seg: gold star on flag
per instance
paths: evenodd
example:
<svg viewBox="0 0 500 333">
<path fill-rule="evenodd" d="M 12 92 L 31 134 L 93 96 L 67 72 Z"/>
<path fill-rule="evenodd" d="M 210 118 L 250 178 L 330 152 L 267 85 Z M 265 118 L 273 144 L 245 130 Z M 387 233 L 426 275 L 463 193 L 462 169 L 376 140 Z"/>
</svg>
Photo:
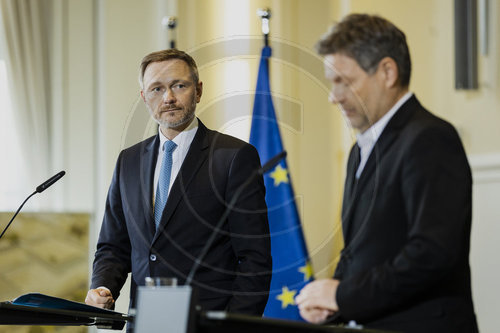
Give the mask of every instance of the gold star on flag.
<svg viewBox="0 0 500 333">
<path fill-rule="evenodd" d="M 278 165 L 274 170 L 274 171 L 270 173 L 270 177 L 274 179 L 274 186 L 276 187 L 282 183 L 288 183 L 288 172 L 287 170 L 282 168 L 281 165 Z"/>
<path fill-rule="evenodd" d="M 298 271 L 304 274 L 304 281 L 309 281 L 312 276 L 313 276 L 313 272 L 311 264 L 308 261 L 305 266 L 303 266 L 299 267 Z"/>
<path fill-rule="evenodd" d="M 275 298 L 279 300 L 282 302 L 282 309 L 284 309 L 289 305 L 295 305 L 294 297 L 297 292 L 296 290 L 289 290 L 285 285 L 282 289 L 282 293 Z"/>
</svg>

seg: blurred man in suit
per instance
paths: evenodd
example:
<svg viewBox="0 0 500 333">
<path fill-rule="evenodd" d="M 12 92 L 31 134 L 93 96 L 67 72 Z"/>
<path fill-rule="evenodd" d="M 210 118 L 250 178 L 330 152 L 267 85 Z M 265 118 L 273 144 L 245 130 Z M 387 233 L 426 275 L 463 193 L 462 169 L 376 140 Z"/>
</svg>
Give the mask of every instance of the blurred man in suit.
<svg viewBox="0 0 500 333">
<path fill-rule="evenodd" d="M 471 173 L 462 144 L 453 126 L 427 111 L 409 90 L 411 61 L 404 33 L 387 20 L 377 16 L 354 14 L 348 16 L 335 26 L 318 42 L 318 50 L 324 57 L 326 78 L 332 83 L 331 102 L 338 105 L 351 126 L 359 131 L 356 142 L 349 155 L 342 210 L 342 222 L 345 245 L 333 278 L 314 281 L 303 288 L 296 300 L 303 318 L 311 322 L 323 322 L 327 317 L 338 322 L 355 321 L 370 328 L 392 329 L 404 332 L 477 332 L 477 328 L 470 288 L 469 245 L 471 222 Z"/>
<path fill-rule="evenodd" d="M 272 268 L 264 183 L 262 177 L 254 177 L 260 162 L 256 149 L 245 142 L 209 129 L 195 116 L 196 104 L 201 100 L 202 86 L 195 61 L 187 54 L 179 50 L 172 49 L 149 54 L 143 58 L 140 68 L 141 95 L 152 117 L 159 125 L 159 133 L 120 152 L 108 194 L 105 212 L 95 256 L 91 287 L 86 299 L 87 304 L 108 308 L 112 307 L 129 273 L 132 272 L 131 307 L 135 301 L 136 286 L 145 284 L 145 277 L 174 277 L 183 284 L 211 235 L 216 233 L 207 253 L 195 274 L 192 283 L 199 291 L 199 304 L 206 310 L 222 310 L 257 315 L 262 315 L 267 300 Z M 236 202 L 220 229 L 214 229 L 238 189 L 250 176 L 254 178 Z"/>
</svg>

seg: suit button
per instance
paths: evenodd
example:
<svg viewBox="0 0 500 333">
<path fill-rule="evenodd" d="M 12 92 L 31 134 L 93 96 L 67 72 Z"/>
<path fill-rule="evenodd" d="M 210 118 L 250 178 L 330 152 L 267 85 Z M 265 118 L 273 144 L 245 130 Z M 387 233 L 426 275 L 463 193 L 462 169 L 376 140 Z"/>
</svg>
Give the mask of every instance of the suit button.
<svg viewBox="0 0 500 333">
<path fill-rule="evenodd" d="M 152 254 L 150 256 L 150 260 L 154 262 L 155 260 L 156 262 L 157 257 L 156 259 L 156 255 Z"/>
</svg>

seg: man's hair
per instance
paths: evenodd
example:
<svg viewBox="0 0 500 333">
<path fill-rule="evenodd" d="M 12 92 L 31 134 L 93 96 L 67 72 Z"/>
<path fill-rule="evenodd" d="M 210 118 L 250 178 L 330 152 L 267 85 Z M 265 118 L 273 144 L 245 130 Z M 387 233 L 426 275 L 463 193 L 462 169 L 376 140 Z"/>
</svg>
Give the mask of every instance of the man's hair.
<svg viewBox="0 0 500 333">
<path fill-rule="evenodd" d="M 338 53 L 353 58 L 364 71 L 370 74 L 375 72 L 380 61 L 385 57 L 390 57 L 396 62 L 399 74 L 398 79 L 400 85 L 406 88 L 409 84 L 411 72 L 411 61 L 406 39 L 405 34 L 389 21 L 381 17 L 375 15 L 359 14 L 352 14 L 347 16 L 337 24 L 332 27 L 318 42 L 316 45 L 317 50 L 320 55 L 325 55 Z"/>
<path fill-rule="evenodd" d="M 192 57 L 188 54 L 182 51 L 175 49 L 167 49 L 164 50 L 153 52 L 145 56 L 142 60 L 140 66 L 139 79 L 139 83 L 142 89 L 143 87 L 143 82 L 144 74 L 148 65 L 154 62 L 160 62 L 175 59 L 179 59 L 184 61 L 189 67 L 193 81 L 197 85 L 199 80 L 199 76 L 197 67 L 196 63 Z"/>
</svg>

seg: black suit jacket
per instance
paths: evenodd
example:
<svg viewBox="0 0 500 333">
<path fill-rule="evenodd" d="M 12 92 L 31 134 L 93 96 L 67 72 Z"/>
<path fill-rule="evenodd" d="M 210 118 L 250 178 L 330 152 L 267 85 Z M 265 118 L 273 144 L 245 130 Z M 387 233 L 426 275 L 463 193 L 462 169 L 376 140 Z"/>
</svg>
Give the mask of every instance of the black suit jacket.
<svg viewBox="0 0 500 333">
<path fill-rule="evenodd" d="M 342 318 L 346 320 L 354 320 L 369 327 L 399 330 L 405 332 L 476 332 L 477 328 L 471 295 L 470 270 L 468 260 L 471 223 L 471 173 L 460 139 L 452 125 L 436 117 L 423 108 L 413 95 L 398 111 L 389 122 L 374 147 L 359 179 L 355 181 L 357 144 L 352 150 L 348 162 L 342 217 L 345 246 L 334 277 L 341 280 L 337 293 L 337 300 Z"/>
<path fill-rule="evenodd" d="M 117 298 L 128 273 L 132 271 L 131 304 L 134 305 L 136 285 L 143 285 L 147 276 L 178 277 L 179 284 L 183 284 L 207 240 L 213 232 L 217 234 L 206 256 L 195 275 L 193 283 L 199 292 L 199 303 L 206 309 L 224 309 L 228 311 L 261 315 L 267 302 L 272 267 L 264 183 L 262 177 L 256 177 L 245 190 L 219 231 L 214 231 L 214 227 L 237 189 L 261 164 L 255 147 L 237 139 L 208 129 L 201 122 L 177 177 L 172 186 L 159 229 L 155 231 L 153 207 L 152 203 L 154 170 L 157 158 L 159 139 L 157 135 L 122 151 L 119 156 L 107 198 L 105 213 L 95 255 L 91 288 L 106 286 L 111 290 L 113 296 Z"/>
</svg>

